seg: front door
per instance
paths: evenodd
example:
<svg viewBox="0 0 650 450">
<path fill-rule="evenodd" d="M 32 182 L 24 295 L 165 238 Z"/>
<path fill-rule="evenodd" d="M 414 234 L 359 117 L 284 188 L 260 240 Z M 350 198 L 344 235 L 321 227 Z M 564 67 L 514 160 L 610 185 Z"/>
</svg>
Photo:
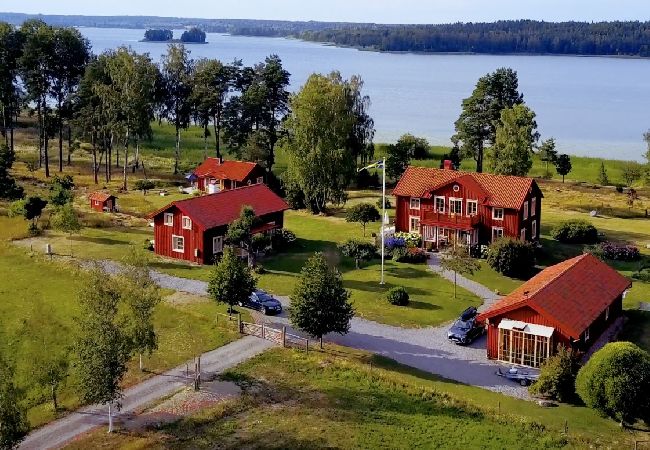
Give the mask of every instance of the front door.
<svg viewBox="0 0 650 450">
<path fill-rule="evenodd" d="M 223 249 L 223 236 L 216 236 L 218 237 L 213 237 L 213 254 L 215 254 L 222 253 Z"/>
</svg>

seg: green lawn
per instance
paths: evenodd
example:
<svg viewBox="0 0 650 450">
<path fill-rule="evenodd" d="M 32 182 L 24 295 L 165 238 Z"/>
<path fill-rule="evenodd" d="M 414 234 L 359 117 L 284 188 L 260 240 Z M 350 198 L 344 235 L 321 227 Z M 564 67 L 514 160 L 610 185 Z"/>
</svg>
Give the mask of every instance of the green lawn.
<svg viewBox="0 0 650 450">
<path fill-rule="evenodd" d="M 238 382 L 244 389 L 244 397 L 221 404 L 157 429 L 118 432 L 107 437 L 103 428 L 72 444 L 71 448 L 307 448 L 431 448 L 451 449 L 470 448 L 492 449 L 515 448 L 543 449 L 554 448 L 628 448 L 635 437 L 642 438 L 642 433 L 622 431 L 615 422 L 602 418 L 587 408 L 562 405 L 556 408 L 541 408 L 534 403 L 455 383 L 365 353 L 337 347 L 327 347 L 324 353 L 273 349 L 227 372 L 223 378 Z M 565 424 L 569 432 L 564 434 Z"/>
</svg>

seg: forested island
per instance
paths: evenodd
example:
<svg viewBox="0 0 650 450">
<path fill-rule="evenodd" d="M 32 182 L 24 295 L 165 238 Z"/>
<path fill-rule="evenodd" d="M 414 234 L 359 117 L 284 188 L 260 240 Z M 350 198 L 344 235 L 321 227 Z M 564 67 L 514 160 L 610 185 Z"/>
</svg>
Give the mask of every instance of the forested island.
<svg viewBox="0 0 650 450">
<path fill-rule="evenodd" d="M 183 32 L 180 39 L 176 40 L 173 37 L 173 31 L 169 29 L 148 29 L 145 33 L 143 42 L 186 43 L 193 43 L 206 44 L 206 33 L 197 27 L 193 27 Z"/>
<path fill-rule="evenodd" d="M 571 55 L 650 57 L 650 22 L 626 21 L 589 23 L 585 22 L 547 22 L 527 20 L 500 21 L 491 23 L 464 23 L 429 25 L 424 24 L 404 25 L 361 23 L 230 19 L 172 18 L 149 16 L 83 16 L 35 15 L 12 13 L 0 13 L 0 20 L 18 25 L 29 19 L 37 18 L 51 25 L 167 30 L 192 27 L 197 31 L 252 36 L 289 37 L 350 47 L 379 51 L 443 53 L 524 54 L 546 54 Z M 188 29 L 185 41 L 182 36 L 179 42 L 200 42 L 200 35 L 196 36 Z"/>
</svg>

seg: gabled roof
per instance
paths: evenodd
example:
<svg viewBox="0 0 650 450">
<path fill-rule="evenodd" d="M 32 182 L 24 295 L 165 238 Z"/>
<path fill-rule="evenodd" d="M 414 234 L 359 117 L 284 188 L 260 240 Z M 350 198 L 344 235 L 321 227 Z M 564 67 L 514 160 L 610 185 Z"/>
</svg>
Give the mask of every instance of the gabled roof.
<svg viewBox="0 0 650 450">
<path fill-rule="evenodd" d="M 506 296 L 478 316 L 478 320 L 482 321 L 496 316 L 505 315 L 509 312 L 526 306 L 531 308 L 558 325 L 568 334 L 575 339 L 579 339 L 582 334 L 613 301 L 631 286 L 631 281 L 591 254 L 584 254 L 547 268 Z"/>
<path fill-rule="evenodd" d="M 404 173 L 393 191 L 393 195 L 424 198 L 430 197 L 432 192 L 445 186 L 452 182 L 467 183 L 469 179 L 476 183 L 487 196 L 484 202 L 491 206 L 513 209 L 520 209 L 528 193 L 536 184 L 532 178 L 469 172 L 410 166 Z"/>
<path fill-rule="evenodd" d="M 173 202 L 157 211 L 150 213 L 147 217 L 152 218 L 170 210 L 174 207 L 178 208 L 183 214 L 187 216 L 202 229 L 206 230 L 220 226 L 227 225 L 239 217 L 242 207 L 247 206 L 252 207 L 258 217 L 260 216 L 289 209 L 287 203 L 264 184 L 257 184 L 224 191 L 217 193 Z"/>
<path fill-rule="evenodd" d="M 90 194 L 88 198 L 91 200 L 96 201 L 104 202 L 111 198 L 116 198 L 115 196 L 109 193 L 103 192 L 92 192 L 94 193 Z"/>
<path fill-rule="evenodd" d="M 227 179 L 241 182 L 245 180 L 258 165 L 257 163 L 251 162 L 235 161 L 227 160 L 222 162 L 217 158 L 209 157 L 200 165 L 195 169 L 194 174 L 198 177 L 202 177 L 211 176 L 217 179 Z"/>
</svg>

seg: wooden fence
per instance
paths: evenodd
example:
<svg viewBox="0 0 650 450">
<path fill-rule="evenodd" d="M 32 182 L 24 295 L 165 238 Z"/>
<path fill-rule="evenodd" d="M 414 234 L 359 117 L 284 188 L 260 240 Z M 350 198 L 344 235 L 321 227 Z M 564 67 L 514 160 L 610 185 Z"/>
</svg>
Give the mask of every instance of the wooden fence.
<svg viewBox="0 0 650 450">
<path fill-rule="evenodd" d="M 242 334 L 259 337 L 285 347 L 297 348 L 309 351 L 309 340 L 295 334 L 287 333 L 286 327 L 278 328 L 271 327 L 265 323 L 260 324 L 242 321 L 241 314 L 230 315 L 221 313 L 217 313 L 215 319 L 217 326 L 238 330 Z"/>
</svg>

